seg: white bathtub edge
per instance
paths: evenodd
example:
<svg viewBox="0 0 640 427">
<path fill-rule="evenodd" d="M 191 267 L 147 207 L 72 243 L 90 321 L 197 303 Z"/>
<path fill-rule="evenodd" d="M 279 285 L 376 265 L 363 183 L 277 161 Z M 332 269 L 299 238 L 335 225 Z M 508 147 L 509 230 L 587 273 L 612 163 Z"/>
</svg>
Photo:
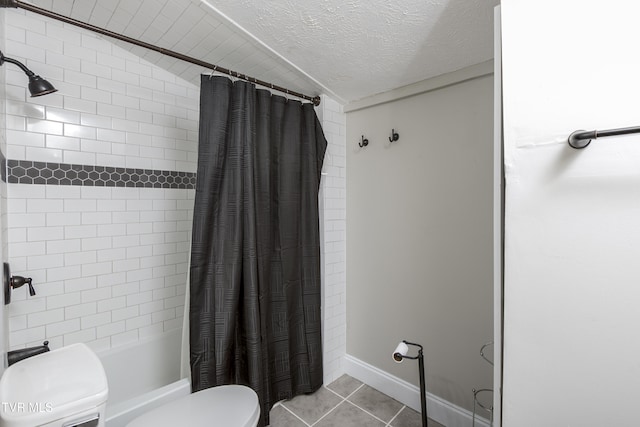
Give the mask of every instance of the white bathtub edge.
<svg viewBox="0 0 640 427">
<path fill-rule="evenodd" d="M 131 421 L 143 413 L 184 396 L 190 395 L 191 389 L 189 379 L 181 379 L 181 380 L 123 402 L 113 405 L 107 407 L 106 423 L 106 427 L 125 427 Z"/>
</svg>

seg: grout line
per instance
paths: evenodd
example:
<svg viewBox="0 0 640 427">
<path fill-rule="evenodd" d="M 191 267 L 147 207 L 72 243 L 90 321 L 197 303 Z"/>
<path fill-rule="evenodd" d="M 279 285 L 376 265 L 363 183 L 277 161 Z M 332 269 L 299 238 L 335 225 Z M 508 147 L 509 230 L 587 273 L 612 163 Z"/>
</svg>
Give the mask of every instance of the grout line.
<svg viewBox="0 0 640 427">
<path fill-rule="evenodd" d="M 322 387 L 334 394 L 338 397 L 343 400 L 345 399 L 347 399 L 336 392 L 330 389 L 325 386 Z"/>
<path fill-rule="evenodd" d="M 397 418 L 399 414 L 403 411 L 406 406 L 407 405 L 403 405 L 401 409 L 391 418 L 387 424 L 387 427 L 390 427 L 392 422 L 393 421 Z"/>
<path fill-rule="evenodd" d="M 361 407 L 350 401 L 347 402 L 361 410 L 367 414 L 378 420 L 387 426 L 389 424 L 375 415 L 371 413 L 365 409 Z"/>
<path fill-rule="evenodd" d="M 281 404 L 279 405 L 295 417 L 305 424 L 305 426 L 310 427 L 310 425 L 305 421 L 297 415 L 291 410 L 284 405 L 285 404 Z"/>
<path fill-rule="evenodd" d="M 358 391 L 366 385 L 363 382 L 360 386 L 346 397 L 343 399 L 347 400 L 352 396 Z"/>
<path fill-rule="evenodd" d="M 386 422 L 370 412 L 354 403 L 349 400 L 347 400 L 361 388 L 367 385 L 363 383 L 360 387 L 350 394 L 345 398 L 346 401 L 367 414 L 378 420 L 387 426 L 389 426 L 389 424 L 392 420 L 396 418 L 399 413 L 404 409 L 405 405 L 403 405 L 403 406 L 389 422 Z"/>
<path fill-rule="evenodd" d="M 344 403 L 345 401 L 350 404 L 367 414 L 378 420 L 387 426 L 388 426 L 388 423 L 361 407 L 350 401 L 349 398 L 350 398 L 362 388 L 367 384 L 362 383 L 360 386 L 346 397 L 343 400 L 340 404 Z M 317 421 L 318 422 L 323 418 L 330 412 L 334 410 L 336 408 L 334 408 L 326 414 Z M 333 392 L 337 395 L 340 396 L 337 393 Z M 392 419 L 396 417 L 394 416 Z M 398 415 L 397 413 L 396 416 Z"/>
<path fill-rule="evenodd" d="M 347 398 L 342 396 L 325 386 L 322 387 L 326 389 L 333 393 L 337 396 L 341 398 L 341 401 L 336 405 L 319 418 L 316 422 L 311 425 L 314 426 L 324 418 L 330 414 L 332 412 L 339 406 L 347 400 Z M 361 384 L 356 390 L 349 395 L 349 396 L 354 393 L 362 387 L 365 385 Z"/>
<path fill-rule="evenodd" d="M 293 415 L 307 426 L 312 427 L 316 425 L 341 405 L 346 402 L 381 422 L 387 427 L 391 427 L 391 422 L 396 419 L 401 412 L 407 407 L 404 404 L 393 417 L 387 422 L 347 399 L 350 398 L 367 384 L 363 383 L 346 397 L 341 396 L 341 395 L 325 386 L 323 387 L 341 399 L 339 403 L 338 403 L 324 414 L 316 421 L 312 424 L 309 424 L 282 403 L 278 402 L 274 407 L 279 404 L 286 410 Z"/>
<path fill-rule="evenodd" d="M 312 424 L 311 427 L 315 426 L 318 423 L 332 412 L 339 406 L 345 402 L 347 400 L 342 400 L 342 401 L 332 408 L 326 413 L 320 417 L 317 421 Z"/>
<path fill-rule="evenodd" d="M 331 392 L 341 399 L 344 400 L 346 400 L 359 390 L 361 388 L 365 385 L 363 382 L 362 384 L 355 389 L 355 390 L 345 397 L 332 390 L 325 386 L 323 386 L 325 389 Z"/>
<path fill-rule="evenodd" d="M 362 383 L 359 387 L 346 397 L 340 395 L 334 391 L 325 386 L 322 387 L 334 394 L 342 400 L 336 405 L 320 417 L 317 421 L 310 425 L 290 409 L 286 407 L 284 403 L 286 401 L 281 401 L 277 403 L 274 407 L 279 405 L 286 409 L 290 413 L 305 424 L 306 426 L 310 427 L 316 424 L 337 408 L 340 404 L 344 403 L 347 399 L 349 397 L 355 393 L 366 384 Z"/>
</svg>

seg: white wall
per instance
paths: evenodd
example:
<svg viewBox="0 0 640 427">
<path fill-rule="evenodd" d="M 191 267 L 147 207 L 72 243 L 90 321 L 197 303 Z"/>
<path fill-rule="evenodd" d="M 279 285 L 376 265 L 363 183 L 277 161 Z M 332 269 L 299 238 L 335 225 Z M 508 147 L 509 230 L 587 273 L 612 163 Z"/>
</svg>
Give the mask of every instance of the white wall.
<svg viewBox="0 0 640 427">
<path fill-rule="evenodd" d="M 473 409 L 472 388 L 492 387 L 492 367 L 479 357 L 480 346 L 493 339 L 492 283 L 492 161 L 493 80 L 490 65 L 482 76 L 454 84 L 425 93 L 347 113 L 347 352 L 349 356 L 414 385 L 418 385 L 418 368 L 415 362 L 393 363 L 391 352 L 402 339 L 423 344 L 425 348 L 427 388 L 430 393 L 460 408 Z M 393 127 L 399 134 L 399 141 L 390 143 L 388 139 Z M 357 147 L 362 135 L 370 141 L 366 148 Z"/>
<path fill-rule="evenodd" d="M 506 200 L 503 405 L 503 426 L 637 426 L 637 403 L 640 399 L 640 342 L 637 338 L 640 321 L 640 273 L 638 259 L 640 246 L 640 136 L 599 139 L 583 150 L 569 149 L 565 140 L 576 129 L 606 129 L 639 125 L 637 101 L 640 97 L 640 57 L 634 54 L 640 35 L 637 19 L 640 6 L 630 1 L 586 2 L 580 0 L 523 2 L 506 0 L 502 4 L 502 50 Z"/>
</svg>

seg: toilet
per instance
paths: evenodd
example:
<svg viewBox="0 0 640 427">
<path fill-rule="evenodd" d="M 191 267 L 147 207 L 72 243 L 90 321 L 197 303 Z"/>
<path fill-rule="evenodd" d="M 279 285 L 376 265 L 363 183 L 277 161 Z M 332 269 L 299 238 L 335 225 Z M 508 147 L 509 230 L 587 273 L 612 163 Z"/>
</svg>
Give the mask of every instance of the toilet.
<svg viewBox="0 0 640 427">
<path fill-rule="evenodd" d="M 106 402 L 108 397 L 107 379 L 101 362 L 92 350 L 84 344 L 74 344 L 69 346 L 40 354 L 16 363 L 6 369 L 0 380 L 0 427 L 105 427 Z M 154 409 L 129 422 L 126 427 L 174 427 L 178 426 L 201 427 L 256 427 L 260 416 L 260 408 L 257 394 L 251 388 L 240 385 L 224 385 L 201 390 Z"/>
<path fill-rule="evenodd" d="M 93 351 L 84 344 L 79 343 L 34 356 L 16 363 L 6 369 L 0 380 L 0 427 L 105 427 L 105 414 L 108 395 L 108 383 L 102 364 Z"/>
<path fill-rule="evenodd" d="M 173 427 L 178 426 L 201 427 L 256 427 L 260 416 L 260 408 L 257 394 L 249 387 L 238 385 L 223 385 L 199 391 L 152 410 L 128 423 L 126 427 Z"/>
</svg>

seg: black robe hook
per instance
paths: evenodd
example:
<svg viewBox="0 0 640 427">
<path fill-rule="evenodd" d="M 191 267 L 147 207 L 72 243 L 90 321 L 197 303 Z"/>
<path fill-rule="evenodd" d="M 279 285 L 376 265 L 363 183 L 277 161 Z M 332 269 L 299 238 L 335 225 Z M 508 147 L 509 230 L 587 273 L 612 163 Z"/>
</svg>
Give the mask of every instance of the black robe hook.
<svg viewBox="0 0 640 427">
<path fill-rule="evenodd" d="M 389 136 L 389 141 L 392 142 L 398 141 L 399 139 L 399 135 L 396 131 L 395 133 L 395 129 L 392 129 L 392 132 L 390 138 Z"/>
<path fill-rule="evenodd" d="M 361 147 L 365 147 L 367 146 L 369 142 L 367 138 L 366 140 L 364 137 L 364 135 L 362 135 L 362 142 L 360 142 L 357 144 Z"/>
</svg>

